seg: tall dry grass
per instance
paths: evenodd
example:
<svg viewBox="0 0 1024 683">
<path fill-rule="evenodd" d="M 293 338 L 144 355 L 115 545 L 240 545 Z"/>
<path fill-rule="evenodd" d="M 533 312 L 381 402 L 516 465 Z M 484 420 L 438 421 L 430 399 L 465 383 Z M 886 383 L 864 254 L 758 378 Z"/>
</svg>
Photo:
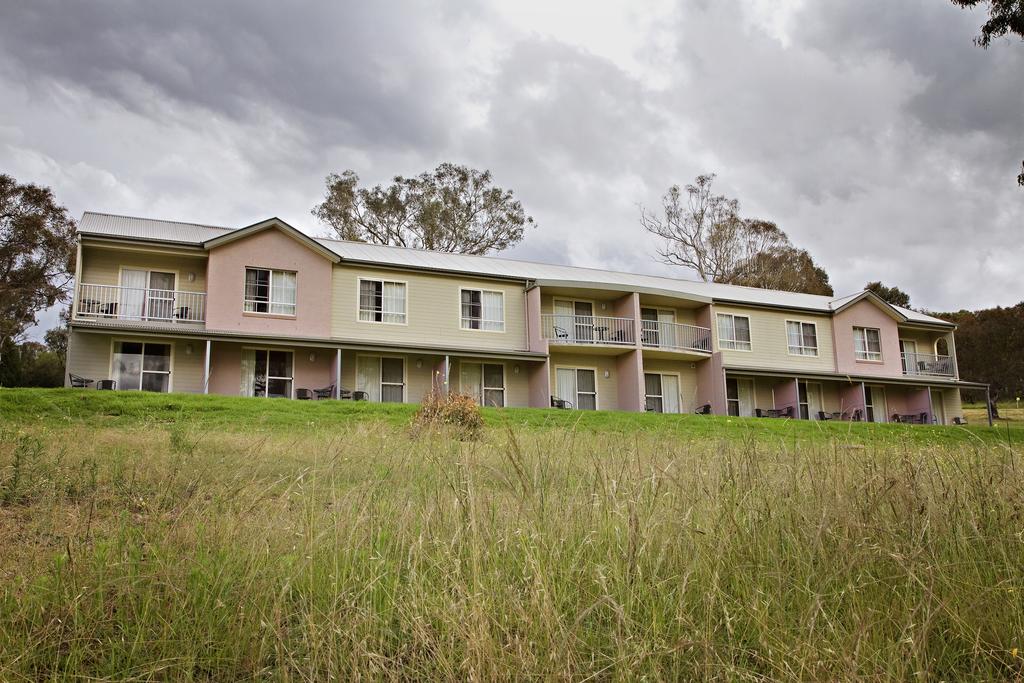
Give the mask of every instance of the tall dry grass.
<svg viewBox="0 0 1024 683">
<path fill-rule="evenodd" d="M 602 679 L 1001 679 L 1021 677 L 1024 625 L 1023 462 L 1013 448 L 850 447 L 833 442 L 793 447 L 736 441 L 688 443 L 664 436 L 488 431 L 482 441 L 467 442 L 367 423 L 330 431 L 271 436 L 203 432 L 195 428 L 5 431 L 0 443 L 0 680 L 115 679 L 119 680 Z"/>
</svg>

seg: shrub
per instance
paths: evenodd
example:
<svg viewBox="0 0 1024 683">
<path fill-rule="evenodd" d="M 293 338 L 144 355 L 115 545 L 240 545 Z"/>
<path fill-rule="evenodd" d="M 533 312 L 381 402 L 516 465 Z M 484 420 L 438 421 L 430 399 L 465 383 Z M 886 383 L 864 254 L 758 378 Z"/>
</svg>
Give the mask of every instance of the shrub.
<svg viewBox="0 0 1024 683">
<path fill-rule="evenodd" d="M 474 440 L 479 437 L 483 424 L 483 418 L 479 407 L 473 398 L 467 395 L 455 393 L 432 392 L 423 401 L 421 406 L 413 416 L 412 425 L 415 432 L 445 428 L 453 428 L 462 439 Z"/>
</svg>

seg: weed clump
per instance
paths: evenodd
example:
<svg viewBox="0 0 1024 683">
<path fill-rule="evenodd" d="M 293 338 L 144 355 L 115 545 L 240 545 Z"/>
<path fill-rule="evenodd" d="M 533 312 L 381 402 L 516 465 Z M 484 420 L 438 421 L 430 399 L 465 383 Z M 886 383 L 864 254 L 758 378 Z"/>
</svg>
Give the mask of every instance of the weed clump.
<svg viewBox="0 0 1024 683">
<path fill-rule="evenodd" d="M 443 430 L 451 430 L 462 440 L 477 440 L 483 429 L 483 417 L 479 406 L 471 396 L 455 393 L 432 392 L 424 400 L 412 419 L 412 428 L 414 435 Z"/>
</svg>

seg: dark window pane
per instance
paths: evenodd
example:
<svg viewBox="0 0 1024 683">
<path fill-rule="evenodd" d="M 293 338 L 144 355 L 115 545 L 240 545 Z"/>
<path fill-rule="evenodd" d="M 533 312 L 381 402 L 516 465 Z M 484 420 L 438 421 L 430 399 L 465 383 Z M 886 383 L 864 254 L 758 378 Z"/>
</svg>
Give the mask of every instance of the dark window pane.
<svg viewBox="0 0 1024 683">
<path fill-rule="evenodd" d="M 491 388 L 504 388 L 503 373 L 503 366 L 494 364 L 485 364 L 483 368 L 484 386 Z"/>
<path fill-rule="evenodd" d="M 403 386 L 386 384 L 381 386 L 381 398 L 382 402 L 394 402 L 399 403 L 403 402 Z"/>
<path fill-rule="evenodd" d="M 577 398 L 577 408 L 584 410 L 596 410 L 596 396 L 592 394 L 579 394 Z"/>
<path fill-rule="evenodd" d="M 494 407 L 504 407 L 504 391 L 500 389 L 488 389 L 484 391 L 484 405 Z"/>
<path fill-rule="evenodd" d="M 291 366 L 292 353 L 281 351 L 269 351 L 269 370 L 268 375 L 274 377 L 292 377 Z"/>
<path fill-rule="evenodd" d="M 399 358 L 381 358 L 381 382 L 388 383 L 399 384 L 403 383 L 403 360 Z"/>
<path fill-rule="evenodd" d="M 661 376 L 658 374 L 649 374 L 645 374 L 645 393 L 649 396 L 661 396 L 662 394 Z"/>
<path fill-rule="evenodd" d="M 803 403 L 807 403 L 807 386 L 805 382 L 799 382 L 798 387 L 799 401 Z"/>
<path fill-rule="evenodd" d="M 663 403 L 662 398 L 658 397 L 647 397 L 646 402 L 646 410 L 650 412 L 656 412 L 660 413 L 663 412 Z"/>
<path fill-rule="evenodd" d="M 142 374 L 142 382 L 141 387 L 143 391 L 163 392 L 167 392 L 169 383 L 169 375 L 162 373 L 147 373 Z"/>
<path fill-rule="evenodd" d="M 577 392 L 593 393 L 596 392 L 595 374 L 593 370 L 577 370 Z"/>
<path fill-rule="evenodd" d="M 142 354 L 143 344 L 135 342 L 120 342 L 120 353 L 125 354 Z"/>
<path fill-rule="evenodd" d="M 267 388 L 267 395 L 272 398 L 291 398 L 291 380 L 283 379 L 272 379 L 268 381 Z"/>
<path fill-rule="evenodd" d="M 735 327 L 735 337 L 736 341 L 749 342 L 750 338 L 749 318 L 743 317 L 737 317 L 734 319 Z"/>
<path fill-rule="evenodd" d="M 143 369 L 147 371 L 170 371 L 170 345 L 162 344 L 146 344 L 143 365 Z"/>
<path fill-rule="evenodd" d="M 727 395 L 727 399 L 732 400 L 738 400 L 738 384 L 736 379 L 730 378 L 726 380 Z"/>
</svg>

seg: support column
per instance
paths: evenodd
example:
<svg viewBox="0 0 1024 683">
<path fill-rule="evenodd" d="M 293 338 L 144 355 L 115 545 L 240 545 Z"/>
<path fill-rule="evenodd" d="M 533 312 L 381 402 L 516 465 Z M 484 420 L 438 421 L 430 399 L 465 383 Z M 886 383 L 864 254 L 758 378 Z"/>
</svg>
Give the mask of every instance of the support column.
<svg viewBox="0 0 1024 683">
<path fill-rule="evenodd" d="M 986 411 L 988 423 L 988 426 L 993 427 L 993 417 L 991 407 L 990 387 L 986 385 L 985 395 L 986 399 Z"/>
<path fill-rule="evenodd" d="M 335 377 L 334 382 L 335 386 L 334 395 L 334 399 L 340 399 L 341 395 L 341 382 L 342 360 L 342 352 L 341 348 L 336 349 L 335 370 Z"/>
<path fill-rule="evenodd" d="M 207 339 L 205 345 L 204 372 L 203 391 L 204 395 L 209 393 L 210 370 L 211 364 L 211 353 L 212 343 L 210 339 Z"/>
</svg>

